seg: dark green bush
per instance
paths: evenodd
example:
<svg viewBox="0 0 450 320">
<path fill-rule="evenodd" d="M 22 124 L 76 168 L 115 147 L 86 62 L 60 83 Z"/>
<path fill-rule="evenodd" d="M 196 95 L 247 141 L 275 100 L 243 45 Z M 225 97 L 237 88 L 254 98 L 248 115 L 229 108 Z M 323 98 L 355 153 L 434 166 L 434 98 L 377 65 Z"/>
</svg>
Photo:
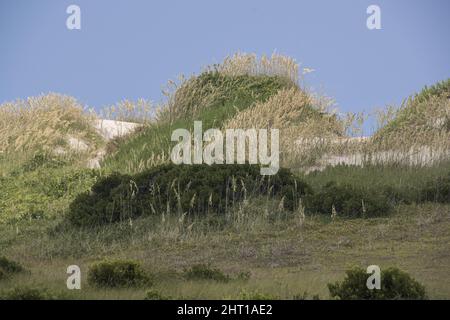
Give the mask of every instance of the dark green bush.
<svg viewBox="0 0 450 320">
<path fill-rule="evenodd" d="M 39 288 L 21 287 L 17 287 L 11 290 L 5 291 L 0 293 L 0 300 L 51 300 L 64 299 L 64 297 L 60 297 L 52 293 L 46 289 Z"/>
<path fill-rule="evenodd" d="M 148 290 L 144 299 L 145 300 L 172 300 L 172 297 L 163 295 L 159 291 L 155 290 Z"/>
<path fill-rule="evenodd" d="M 130 218 L 170 211 L 199 215 L 205 215 L 211 213 L 223 213 L 233 204 L 253 195 L 271 195 L 285 198 L 284 204 L 287 209 L 293 209 L 298 202 L 298 198 L 311 190 L 307 184 L 297 179 L 286 169 L 280 169 L 276 175 L 270 176 L 261 176 L 259 165 L 183 165 L 167 164 L 159 166 L 140 174 L 133 176 L 114 174 L 97 182 L 93 187 L 91 192 L 79 195 L 70 205 L 69 220 L 72 224 L 80 226 L 92 226 L 121 221 Z"/>
<path fill-rule="evenodd" d="M 254 291 L 241 290 L 238 296 L 238 299 L 241 300 L 277 300 L 280 298 L 279 297 L 274 295 L 263 293 L 260 292 L 256 290 Z"/>
<path fill-rule="evenodd" d="M 14 274 L 23 272 L 26 270 L 19 263 L 10 260 L 5 257 L 0 257 L 0 280 L 7 278 Z"/>
<path fill-rule="evenodd" d="M 93 264 L 89 269 L 88 276 L 88 280 L 89 284 L 99 287 L 122 287 L 145 286 L 150 286 L 152 282 L 150 277 L 147 275 L 138 262 L 132 261 L 117 260 L 115 261 L 104 261 Z"/>
<path fill-rule="evenodd" d="M 0 257 L 0 271 L 2 271 L 6 274 L 19 273 L 25 271 L 25 269 L 19 263 L 10 260 L 5 257 Z"/>
<path fill-rule="evenodd" d="M 445 203 L 450 203 L 450 171 L 446 176 L 437 178 L 433 181 L 428 181 L 421 192 L 422 201 L 427 201 Z"/>
<path fill-rule="evenodd" d="M 346 272 L 346 278 L 341 282 L 337 282 L 333 284 L 327 284 L 331 297 L 346 300 L 387 300 L 398 299 L 419 300 L 427 298 L 424 286 L 419 283 L 408 274 L 396 268 L 389 268 L 381 272 L 381 289 L 368 289 L 366 284 L 369 276 L 363 268 L 354 268 Z"/>
<path fill-rule="evenodd" d="M 220 282 L 228 282 L 231 278 L 220 270 L 215 268 L 211 268 L 210 266 L 203 264 L 197 264 L 188 269 L 184 271 L 185 278 L 189 280 L 212 280 Z"/>
<path fill-rule="evenodd" d="M 239 272 L 236 277 L 236 280 L 243 281 L 248 281 L 251 277 L 251 272 L 249 271 L 241 271 L 243 272 Z"/>
<path fill-rule="evenodd" d="M 392 203 L 389 198 L 380 191 L 360 188 L 355 187 L 349 184 L 339 185 L 334 182 L 329 182 L 316 193 L 305 196 L 305 206 L 308 213 L 312 214 L 317 213 L 330 215 L 332 212 L 333 205 L 338 216 L 351 217 L 371 217 L 385 215 L 392 209 Z"/>
<path fill-rule="evenodd" d="M 306 291 L 305 291 L 302 293 L 293 295 L 292 298 L 292 300 L 320 300 L 320 296 L 316 294 L 310 296 L 308 292 Z"/>
</svg>

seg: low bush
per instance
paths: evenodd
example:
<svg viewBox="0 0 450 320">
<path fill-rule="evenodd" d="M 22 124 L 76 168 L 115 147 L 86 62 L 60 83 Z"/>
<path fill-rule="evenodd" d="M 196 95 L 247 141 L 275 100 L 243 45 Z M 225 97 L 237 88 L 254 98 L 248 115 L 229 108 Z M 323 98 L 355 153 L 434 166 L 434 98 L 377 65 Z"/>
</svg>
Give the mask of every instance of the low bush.
<svg viewBox="0 0 450 320">
<path fill-rule="evenodd" d="M 332 298 L 336 298 L 344 300 L 389 300 L 398 299 L 419 300 L 427 298 L 425 288 L 408 274 L 396 268 L 389 268 L 381 272 L 381 289 L 368 289 L 366 283 L 369 276 L 363 268 L 355 268 L 347 271 L 345 279 L 341 282 L 337 282 L 333 284 L 328 284 L 329 293 Z"/>
<path fill-rule="evenodd" d="M 88 276 L 88 280 L 89 284 L 99 287 L 123 287 L 146 286 L 150 286 L 152 283 L 151 279 L 142 268 L 140 264 L 134 261 L 117 260 L 115 261 L 104 261 L 93 264 L 89 269 Z"/>
<path fill-rule="evenodd" d="M 25 271 L 25 270 L 22 265 L 14 261 L 10 260 L 5 257 L 0 257 L 0 271 L 3 271 L 4 275 L 5 274 L 19 273 Z"/>
<path fill-rule="evenodd" d="M 148 290 L 144 299 L 145 300 L 172 300 L 172 297 L 163 295 L 159 291 L 155 290 Z"/>
<path fill-rule="evenodd" d="M 211 268 L 210 266 L 203 264 L 197 264 L 188 269 L 185 270 L 184 273 L 185 278 L 189 280 L 212 280 L 220 282 L 228 282 L 231 278 L 220 270 L 215 268 Z"/>
<path fill-rule="evenodd" d="M 427 182 L 424 187 L 421 191 L 421 195 L 422 201 L 427 201 L 443 203 L 450 203 L 450 170 L 447 176 L 439 177 L 432 181 Z"/>
<path fill-rule="evenodd" d="M 308 292 L 306 291 L 305 291 L 302 293 L 293 295 L 292 298 L 292 300 L 320 300 L 320 296 L 316 294 L 310 296 Z"/>
<path fill-rule="evenodd" d="M 56 295 L 48 290 L 40 288 L 21 287 L 17 287 L 8 291 L 4 291 L 0 293 L 0 300 L 50 300 L 65 299 L 65 297 Z"/>
<path fill-rule="evenodd" d="M 249 271 L 241 271 L 243 272 L 239 272 L 236 277 L 236 280 L 241 281 L 248 281 L 251 277 L 251 272 Z"/>
<path fill-rule="evenodd" d="M 334 206 L 337 216 L 352 217 L 371 217 L 385 215 L 392 209 L 392 203 L 389 198 L 380 191 L 360 188 L 355 187 L 349 184 L 338 185 L 334 182 L 330 182 L 325 185 L 316 193 L 305 196 L 305 206 L 308 213 L 313 214 L 317 213 L 331 215 Z"/>
<path fill-rule="evenodd" d="M 153 168 L 143 173 L 133 176 L 114 174 L 98 181 L 93 187 L 91 191 L 80 195 L 71 203 L 68 218 L 73 225 L 86 226 L 100 225 L 124 220 L 144 215 L 159 214 L 163 212 L 176 212 L 197 215 L 205 215 L 211 213 L 224 213 L 232 205 L 254 195 L 270 195 L 283 198 L 285 208 L 293 210 L 299 198 L 310 191 L 309 186 L 295 177 L 286 169 L 280 169 L 276 175 L 270 176 L 261 176 L 259 165 L 185 165 L 165 164 Z"/>
<path fill-rule="evenodd" d="M 274 295 L 273 295 L 262 293 L 257 290 L 252 291 L 242 290 L 241 290 L 238 296 L 238 299 L 241 300 L 276 300 L 280 298 Z"/>
<path fill-rule="evenodd" d="M 20 264 L 14 261 L 9 260 L 5 257 L 0 257 L 0 280 L 8 278 L 12 275 L 26 271 L 25 270 L 25 268 Z"/>
</svg>

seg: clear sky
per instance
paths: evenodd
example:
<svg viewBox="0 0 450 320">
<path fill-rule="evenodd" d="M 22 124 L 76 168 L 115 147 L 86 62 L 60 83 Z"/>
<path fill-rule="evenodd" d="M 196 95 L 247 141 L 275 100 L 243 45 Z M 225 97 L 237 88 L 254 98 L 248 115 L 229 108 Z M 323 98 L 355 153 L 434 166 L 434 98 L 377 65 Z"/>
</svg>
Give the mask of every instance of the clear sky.
<svg viewBox="0 0 450 320">
<path fill-rule="evenodd" d="M 72 95 L 84 104 L 96 108 L 113 104 L 123 99 L 145 98 L 156 102 L 162 100 L 161 88 L 167 81 L 182 73 L 187 75 L 198 72 L 205 65 L 219 62 L 227 55 L 238 51 L 270 54 L 274 51 L 291 56 L 303 65 L 317 70 L 306 78 L 307 85 L 334 97 L 341 111 L 365 111 L 391 104 L 399 104 L 403 98 L 427 85 L 450 77 L 450 1 L 446 0 L 279 0 L 275 1 L 249 0 L 212 1 L 208 0 L 161 0 L 157 1 L 139 0 L 44 0 L 36 1 L 14 0 L 0 0 L 0 103 L 52 91 Z M 367 8 L 371 3 L 381 7 L 381 30 L 368 30 L 366 26 Z M 71 3 L 81 7 L 81 30 L 66 29 L 67 8 Z"/>
</svg>

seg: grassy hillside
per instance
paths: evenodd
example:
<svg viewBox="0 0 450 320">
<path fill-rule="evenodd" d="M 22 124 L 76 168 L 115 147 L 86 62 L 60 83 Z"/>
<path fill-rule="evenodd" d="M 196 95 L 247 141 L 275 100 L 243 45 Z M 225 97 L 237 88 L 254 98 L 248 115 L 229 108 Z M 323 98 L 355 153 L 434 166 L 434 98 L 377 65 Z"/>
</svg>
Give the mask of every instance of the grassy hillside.
<svg viewBox="0 0 450 320">
<path fill-rule="evenodd" d="M 5 175 L 9 172 L 15 170 L 38 154 L 53 158 L 57 157 L 72 162 L 77 162 L 86 157 L 101 145 L 102 139 L 92 126 L 91 121 L 95 117 L 82 107 L 74 98 L 58 94 L 51 93 L 43 95 L 0 105 L 0 176 Z"/>
<path fill-rule="evenodd" d="M 430 87 L 426 87 L 420 92 L 408 98 L 403 104 L 395 113 L 392 120 L 374 134 L 374 142 L 385 147 L 396 148 L 407 148 L 415 146 L 427 145 L 436 148 L 448 148 L 450 139 L 450 78 Z"/>
<path fill-rule="evenodd" d="M 246 75 L 232 76 L 224 75 L 216 71 L 209 71 L 184 82 L 171 99 L 170 103 L 161 111 L 158 121 L 147 126 L 125 141 L 121 141 L 110 148 L 114 151 L 105 161 L 104 167 L 114 171 L 133 173 L 139 172 L 156 164 L 165 162 L 169 159 L 171 148 L 175 145 L 170 139 L 173 130 L 180 128 L 193 130 L 194 120 L 202 120 L 204 130 L 211 128 L 221 128 L 224 122 L 232 117 L 237 113 L 260 101 L 264 101 L 275 94 L 281 89 L 293 86 L 293 84 L 284 79 L 277 76 L 269 76 L 265 75 L 251 76 Z"/>
</svg>

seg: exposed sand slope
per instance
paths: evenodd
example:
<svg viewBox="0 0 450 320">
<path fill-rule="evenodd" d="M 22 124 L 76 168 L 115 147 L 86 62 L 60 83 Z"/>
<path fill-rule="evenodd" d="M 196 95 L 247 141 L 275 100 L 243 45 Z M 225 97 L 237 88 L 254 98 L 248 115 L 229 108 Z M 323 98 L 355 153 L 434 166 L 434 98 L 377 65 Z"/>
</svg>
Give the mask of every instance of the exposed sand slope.
<svg viewBox="0 0 450 320">
<path fill-rule="evenodd" d="M 110 120 L 99 119 L 94 121 L 94 126 L 106 141 L 110 140 L 117 137 L 123 136 L 133 131 L 141 125 L 136 123 L 120 121 Z"/>
<path fill-rule="evenodd" d="M 117 137 L 120 137 L 128 134 L 132 132 L 142 125 L 141 124 L 129 122 L 110 120 L 99 119 L 94 121 L 94 127 L 105 140 L 105 141 L 109 141 Z M 87 166 L 90 168 L 100 168 L 100 163 L 106 154 L 106 150 L 103 148 L 98 150 L 93 158 L 88 160 Z"/>
</svg>

